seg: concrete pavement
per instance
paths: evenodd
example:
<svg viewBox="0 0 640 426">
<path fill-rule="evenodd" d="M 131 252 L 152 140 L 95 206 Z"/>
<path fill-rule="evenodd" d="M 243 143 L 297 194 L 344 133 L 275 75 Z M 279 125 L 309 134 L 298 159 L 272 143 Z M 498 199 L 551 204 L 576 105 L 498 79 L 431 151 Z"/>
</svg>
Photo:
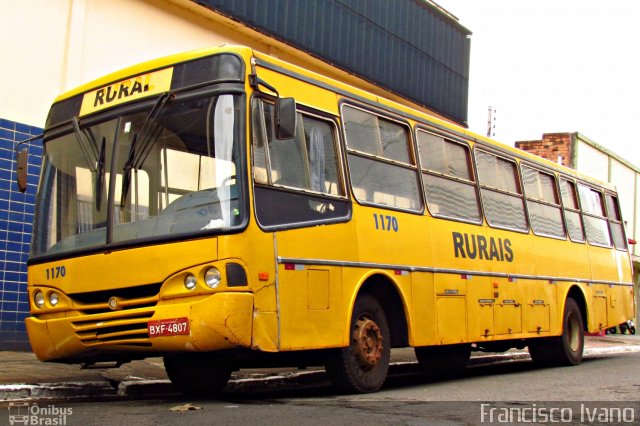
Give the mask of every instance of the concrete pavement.
<svg viewBox="0 0 640 426">
<path fill-rule="evenodd" d="M 33 353 L 25 352 L 0 352 L 0 401 L 9 401 L 55 399 L 111 398 L 160 397 L 176 393 L 166 375 L 161 358 L 150 358 L 125 364 L 116 369 L 83 369 L 77 365 L 71 365 L 39 362 Z M 312 368 L 306 370 L 282 369 L 242 370 L 234 373 L 229 383 L 228 388 L 237 390 L 254 386 L 257 382 L 271 384 L 275 386 L 288 384 L 319 382 L 325 379 L 323 369 Z M 585 356 L 591 356 L 629 352 L 640 352 L 640 335 L 609 335 L 605 336 L 587 336 L 585 340 Z M 470 364 L 475 365 L 510 361 L 529 358 L 527 350 L 511 350 L 505 353 L 488 353 L 474 352 Z M 393 349 L 391 358 L 392 364 L 390 374 L 415 370 L 416 361 L 412 349 Z"/>
</svg>

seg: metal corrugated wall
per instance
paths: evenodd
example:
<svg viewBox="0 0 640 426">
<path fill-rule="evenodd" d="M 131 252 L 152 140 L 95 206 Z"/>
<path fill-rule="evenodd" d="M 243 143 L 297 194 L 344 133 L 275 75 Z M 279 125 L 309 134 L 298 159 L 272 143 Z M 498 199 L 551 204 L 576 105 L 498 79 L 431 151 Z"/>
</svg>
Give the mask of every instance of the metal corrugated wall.
<svg viewBox="0 0 640 426">
<path fill-rule="evenodd" d="M 305 51 L 442 114 L 464 125 L 467 121 L 467 110 L 470 43 L 468 30 L 436 8 L 420 0 L 193 0 L 198 3 L 245 23 L 249 26 Z"/>
</svg>

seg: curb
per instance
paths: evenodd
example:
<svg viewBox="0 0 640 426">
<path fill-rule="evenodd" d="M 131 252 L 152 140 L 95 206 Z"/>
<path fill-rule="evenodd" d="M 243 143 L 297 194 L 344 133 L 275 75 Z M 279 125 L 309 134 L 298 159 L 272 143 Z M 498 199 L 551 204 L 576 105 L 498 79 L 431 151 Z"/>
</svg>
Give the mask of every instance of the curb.
<svg viewBox="0 0 640 426">
<path fill-rule="evenodd" d="M 169 380 L 131 380 L 112 384 L 106 381 L 76 382 L 30 384 L 20 384 L 0 385 L 0 402 L 55 400 L 80 401 L 90 399 L 121 399 L 125 398 L 142 399 L 179 395 Z M 227 386 L 228 390 L 235 391 L 254 388 L 257 383 L 272 388 L 276 388 L 286 386 L 307 385 L 320 382 L 326 379 L 325 370 L 314 370 L 274 375 L 265 375 L 261 377 L 231 379 Z M 468 365 L 473 366 L 530 359 L 529 353 L 525 351 L 516 351 L 505 353 L 472 356 Z M 634 346 L 627 345 L 607 347 L 585 348 L 584 353 L 585 357 L 607 354 L 633 353 L 640 352 L 640 345 Z M 391 362 L 390 369 L 390 374 L 416 373 L 417 362 Z"/>
<path fill-rule="evenodd" d="M 92 398 L 100 398 L 117 396 L 117 390 L 111 386 L 106 382 L 98 381 L 100 382 L 75 382 L 34 384 L 32 385 L 22 384 L 0 385 L 0 401 L 5 402 L 33 400 L 33 401 L 55 399 L 78 400 Z"/>
</svg>

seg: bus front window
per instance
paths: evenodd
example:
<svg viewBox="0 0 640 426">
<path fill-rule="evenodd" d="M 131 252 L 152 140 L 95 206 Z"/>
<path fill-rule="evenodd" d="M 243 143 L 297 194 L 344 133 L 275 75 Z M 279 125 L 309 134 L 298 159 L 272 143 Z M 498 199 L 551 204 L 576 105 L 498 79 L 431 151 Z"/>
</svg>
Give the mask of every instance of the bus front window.
<svg viewBox="0 0 640 426">
<path fill-rule="evenodd" d="M 235 171 L 239 160 L 239 98 L 231 94 L 186 100 L 161 98 L 152 109 L 119 116 L 98 124 L 75 126 L 74 132 L 46 142 L 46 154 L 38 201 L 35 236 L 32 246 L 32 256 L 95 248 L 109 244 L 181 235 L 185 237 L 207 231 L 226 229 L 243 223 L 239 186 L 240 175 Z"/>
</svg>

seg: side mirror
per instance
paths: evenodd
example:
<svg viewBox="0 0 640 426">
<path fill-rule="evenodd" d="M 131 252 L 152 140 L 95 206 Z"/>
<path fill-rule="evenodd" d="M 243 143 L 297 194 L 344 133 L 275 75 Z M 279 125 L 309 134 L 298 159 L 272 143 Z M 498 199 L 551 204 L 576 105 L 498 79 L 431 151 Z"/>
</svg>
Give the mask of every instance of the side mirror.
<svg viewBox="0 0 640 426">
<path fill-rule="evenodd" d="M 281 98 L 279 97 L 276 100 L 275 111 L 276 139 L 289 139 L 294 137 L 296 133 L 296 103 L 294 98 Z"/>
<path fill-rule="evenodd" d="M 24 193 L 27 188 L 27 179 L 28 157 L 28 148 L 23 148 L 25 149 L 20 150 L 17 156 L 17 165 L 16 178 L 18 187 L 20 192 Z"/>
</svg>

